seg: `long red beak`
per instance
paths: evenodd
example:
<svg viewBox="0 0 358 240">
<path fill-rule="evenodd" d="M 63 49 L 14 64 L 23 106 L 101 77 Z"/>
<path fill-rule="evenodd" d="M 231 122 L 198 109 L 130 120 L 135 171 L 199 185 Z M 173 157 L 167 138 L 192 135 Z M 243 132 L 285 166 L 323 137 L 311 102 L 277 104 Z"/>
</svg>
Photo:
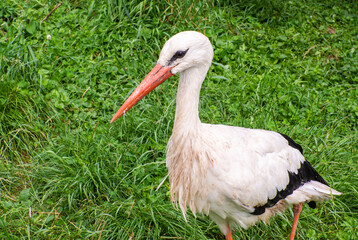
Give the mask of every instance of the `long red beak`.
<svg viewBox="0 0 358 240">
<path fill-rule="evenodd" d="M 174 67 L 165 67 L 161 65 L 158 63 L 150 72 L 138 86 L 116 113 L 112 119 L 111 122 L 112 123 L 122 116 L 125 113 L 150 92 L 162 83 L 167 79 L 174 75 L 169 71 Z"/>
</svg>

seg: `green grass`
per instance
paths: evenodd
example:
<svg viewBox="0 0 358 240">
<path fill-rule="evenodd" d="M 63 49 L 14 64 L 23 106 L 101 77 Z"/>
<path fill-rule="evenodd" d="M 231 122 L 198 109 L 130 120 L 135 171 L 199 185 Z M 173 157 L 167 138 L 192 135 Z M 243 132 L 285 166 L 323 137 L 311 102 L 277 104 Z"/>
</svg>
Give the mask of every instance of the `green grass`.
<svg viewBox="0 0 358 240">
<path fill-rule="evenodd" d="M 0 239 L 224 239 L 219 230 L 207 217 L 189 215 L 187 224 L 179 211 L 170 202 L 168 181 L 156 192 L 157 187 L 167 173 L 165 165 L 165 148 L 170 135 L 174 117 L 175 95 L 178 77 L 173 77 L 144 99 L 114 125 L 108 123 L 125 99 L 154 65 L 164 42 L 175 33 L 186 30 L 195 30 L 205 33 L 211 40 L 215 50 L 214 63 L 203 86 L 201 94 L 200 116 L 203 122 L 218 123 L 279 131 L 289 135 L 304 147 L 305 156 L 333 188 L 345 193 L 313 210 L 305 206 L 299 222 L 297 239 L 357 239 L 358 218 L 358 6 L 355 1 L 238 1 L 130 1 L 65 1 L 45 22 L 39 23 L 59 1 L 30 0 L 26 1 L 4 0 L 0 4 Z M 247 231 L 238 228 L 233 239 L 288 239 L 293 214 L 291 210 L 272 218 L 269 226 L 260 223 Z"/>
</svg>

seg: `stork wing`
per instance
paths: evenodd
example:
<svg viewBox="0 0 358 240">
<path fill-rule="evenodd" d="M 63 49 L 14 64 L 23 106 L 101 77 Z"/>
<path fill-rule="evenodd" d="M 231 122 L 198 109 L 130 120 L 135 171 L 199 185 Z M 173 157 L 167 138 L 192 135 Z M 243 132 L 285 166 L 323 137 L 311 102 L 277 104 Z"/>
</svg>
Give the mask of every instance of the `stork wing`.
<svg viewBox="0 0 358 240">
<path fill-rule="evenodd" d="M 245 206 L 251 207 L 251 214 L 258 215 L 265 213 L 265 209 L 273 206 L 282 199 L 284 199 L 306 183 L 313 181 L 321 183 L 328 186 L 327 182 L 325 181 L 302 155 L 302 148 L 290 138 L 286 135 L 270 131 L 227 126 L 223 125 L 214 125 L 204 124 L 204 130 L 205 138 L 209 145 L 213 146 L 216 155 L 213 168 L 210 175 L 212 179 L 218 187 L 229 198 Z"/>
</svg>

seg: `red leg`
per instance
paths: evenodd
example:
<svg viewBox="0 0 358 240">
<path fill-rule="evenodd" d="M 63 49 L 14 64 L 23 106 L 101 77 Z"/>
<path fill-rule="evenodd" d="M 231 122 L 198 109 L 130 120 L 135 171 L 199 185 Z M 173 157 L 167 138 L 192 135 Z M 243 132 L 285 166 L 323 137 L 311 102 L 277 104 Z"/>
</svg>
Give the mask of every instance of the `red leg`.
<svg viewBox="0 0 358 240">
<path fill-rule="evenodd" d="M 224 236 L 226 236 L 226 240 L 233 240 L 232 233 L 231 235 L 231 231 L 229 223 L 227 224 L 228 226 L 228 233 Z"/>
<path fill-rule="evenodd" d="M 295 235 L 298 222 L 299 216 L 302 210 L 302 207 L 303 203 L 299 203 L 299 204 L 293 206 L 294 214 L 294 218 L 292 226 L 292 228 L 290 236 L 290 240 L 294 240 Z"/>
</svg>

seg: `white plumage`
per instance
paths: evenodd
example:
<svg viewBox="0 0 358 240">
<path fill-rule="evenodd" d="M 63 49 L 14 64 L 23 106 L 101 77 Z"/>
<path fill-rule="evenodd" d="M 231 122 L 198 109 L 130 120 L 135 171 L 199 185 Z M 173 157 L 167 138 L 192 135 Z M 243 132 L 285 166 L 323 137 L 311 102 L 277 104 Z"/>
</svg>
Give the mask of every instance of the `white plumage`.
<svg viewBox="0 0 358 240">
<path fill-rule="evenodd" d="M 207 37 L 200 33 L 191 31 L 179 33 L 167 41 L 162 50 L 157 65 L 149 74 L 126 101 L 113 118 L 111 122 L 115 121 L 152 90 L 172 75 L 180 73 L 173 132 L 168 144 L 166 161 L 168 167 L 172 201 L 178 201 L 184 217 L 188 206 L 194 214 L 201 213 L 208 215 L 218 226 L 227 239 L 232 239 L 230 228 L 239 225 L 246 228 L 252 225 L 259 220 L 265 221 L 276 212 L 282 211 L 291 205 L 301 207 L 303 202 L 322 201 L 340 193 L 332 189 L 328 185 L 309 164 L 302 155 L 300 146 L 286 136 L 276 132 L 221 125 L 214 125 L 201 123 L 198 112 L 199 97 L 201 85 L 211 64 L 213 56 L 213 49 Z M 295 220 L 291 236 L 293 240 L 300 208 L 295 207 Z"/>
</svg>

